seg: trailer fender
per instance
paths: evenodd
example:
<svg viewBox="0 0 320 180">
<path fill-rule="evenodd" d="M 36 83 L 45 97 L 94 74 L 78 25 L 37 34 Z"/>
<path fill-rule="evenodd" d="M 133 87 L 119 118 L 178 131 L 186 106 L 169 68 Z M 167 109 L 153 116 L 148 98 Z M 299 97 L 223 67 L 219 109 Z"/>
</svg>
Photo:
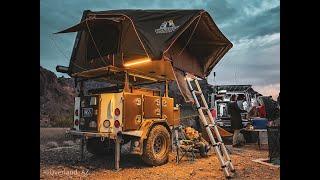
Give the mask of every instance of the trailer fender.
<svg viewBox="0 0 320 180">
<path fill-rule="evenodd" d="M 142 133 L 140 137 L 136 137 L 132 139 L 134 141 L 131 141 L 131 146 L 130 150 L 131 154 L 135 154 L 142 155 L 143 153 L 143 151 L 144 141 L 148 138 L 150 131 L 154 126 L 159 125 L 163 125 L 168 131 L 171 137 L 171 131 L 167 122 L 165 119 L 145 119 L 139 129 L 140 133 L 141 131 Z M 139 141 L 138 146 L 135 145 L 136 141 Z"/>
<path fill-rule="evenodd" d="M 145 140 L 145 138 L 146 140 L 149 134 L 151 129 L 156 125 L 163 125 L 167 129 L 171 136 L 171 131 L 168 123 L 167 120 L 163 119 L 147 119 L 146 121 L 145 119 L 141 126 L 140 130 L 142 130 L 142 134 L 141 139 Z"/>
</svg>

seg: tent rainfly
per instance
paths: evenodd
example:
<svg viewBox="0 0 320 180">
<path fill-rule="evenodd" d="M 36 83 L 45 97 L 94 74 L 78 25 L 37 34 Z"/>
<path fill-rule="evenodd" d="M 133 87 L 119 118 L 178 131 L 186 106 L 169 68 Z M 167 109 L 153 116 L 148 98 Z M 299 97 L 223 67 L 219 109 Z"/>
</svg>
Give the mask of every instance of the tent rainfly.
<svg viewBox="0 0 320 180">
<path fill-rule="evenodd" d="M 114 10 L 93 12 L 89 10 L 84 11 L 80 23 L 57 33 L 62 33 L 77 32 L 77 34 L 69 65 L 68 74 L 73 77 L 82 77 L 80 76 L 92 77 L 100 73 L 91 73 L 97 70 L 110 66 L 129 70 L 133 70 L 138 74 L 162 77 L 166 80 L 176 80 L 184 97 L 188 99 L 185 88 L 184 73 L 189 73 L 201 78 L 207 77 L 213 68 L 227 52 L 232 47 L 232 43 L 226 38 L 218 28 L 209 14 L 204 10 Z"/>
</svg>

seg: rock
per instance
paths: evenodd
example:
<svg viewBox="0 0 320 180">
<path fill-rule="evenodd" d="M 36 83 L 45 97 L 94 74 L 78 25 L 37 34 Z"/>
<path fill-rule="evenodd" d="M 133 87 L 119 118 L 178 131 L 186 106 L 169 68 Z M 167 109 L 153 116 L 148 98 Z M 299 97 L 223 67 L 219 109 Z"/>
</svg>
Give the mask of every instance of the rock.
<svg viewBox="0 0 320 180">
<path fill-rule="evenodd" d="M 57 148 L 58 147 L 58 143 L 54 141 L 49 142 L 47 143 L 47 147 L 52 148 Z"/>
<path fill-rule="evenodd" d="M 196 175 L 196 174 L 195 170 L 191 170 L 193 171 L 189 174 L 192 176 Z"/>
<path fill-rule="evenodd" d="M 203 168 L 199 168 L 200 171 L 203 171 Z"/>
<path fill-rule="evenodd" d="M 72 146 L 76 144 L 72 141 L 70 140 L 68 141 L 63 141 L 63 146 Z"/>
</svg>

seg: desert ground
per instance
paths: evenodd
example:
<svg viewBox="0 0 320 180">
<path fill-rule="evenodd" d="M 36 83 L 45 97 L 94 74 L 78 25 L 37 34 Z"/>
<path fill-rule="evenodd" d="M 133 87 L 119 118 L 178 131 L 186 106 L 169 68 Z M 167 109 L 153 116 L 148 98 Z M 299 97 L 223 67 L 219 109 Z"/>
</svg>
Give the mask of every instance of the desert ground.
<svg viewBox="0 0 320 180">
<path fill-rule="evenodd" d="M 208 158 L 198 158 L 194 161 L 189 161 L 186 157 L 177 165 L 175 161 L 175 153 L 170 153 L 169 163 L 156 167 L 151 167 L 144 164 L 138 156 L 126 154 L 125 146 L 122 148 L 122 152 L 120 164 L 121 169 L 118 171 L 113 170 L 114 162 L 114 156 L 97 157 L 85 151 L 85 157 L 83 161 L 80 160 L 80 144 L 78 140 L 65 137 L 64 133 L 66 129 L 62 128 L 40 128 L 40 178 L 43 179 L 127 179 L 214 179 L 226 179 L 220 167 L 218 160 L 213 152 Z M 257 145 L 251 144 L 240 148 L 232 148 L 232 146 L 227 146 L 231 154 L 231 158 L 236 168 L 236 172 L 232 179 L 280 179 L 280 168 L 251 161 L 260 158 L 268 158 L 268 150 L 259 150 Z"/>
</svg>

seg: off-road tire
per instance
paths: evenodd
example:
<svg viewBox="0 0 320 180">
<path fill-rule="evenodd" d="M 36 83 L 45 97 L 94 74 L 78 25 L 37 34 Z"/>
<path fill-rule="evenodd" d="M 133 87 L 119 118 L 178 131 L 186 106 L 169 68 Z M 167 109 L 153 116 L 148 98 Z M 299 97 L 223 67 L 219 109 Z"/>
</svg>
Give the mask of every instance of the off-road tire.
<svg viewBox="0 0 320 180">
<path fill-rule="evenodd" d="M 143 152 L 142 159 L 145 163 L 149 165 L 156 166 L 162 165 L 168 162 L 170 145 L 170 135 L 168 131 L 164 126 L 160 125 L 155 125 L 151 130 L 148 137 L 145 142 Z M 163 144 L 160 147 L 159 144 Z"/>
<path fill-rule="evenodd" d="M 88 152 L 97 156 L 112 155 L 114 154 L 114 149 L 111 147 L 115 146 L 111 143 L 110 142 L 110 146 L 108 142 L 105 141 L 107 141 L 106 139 L 103 143 L 100 139 L 101 138 L 91 138 L 86 141 L 86 148 Z"/>
</svg>

